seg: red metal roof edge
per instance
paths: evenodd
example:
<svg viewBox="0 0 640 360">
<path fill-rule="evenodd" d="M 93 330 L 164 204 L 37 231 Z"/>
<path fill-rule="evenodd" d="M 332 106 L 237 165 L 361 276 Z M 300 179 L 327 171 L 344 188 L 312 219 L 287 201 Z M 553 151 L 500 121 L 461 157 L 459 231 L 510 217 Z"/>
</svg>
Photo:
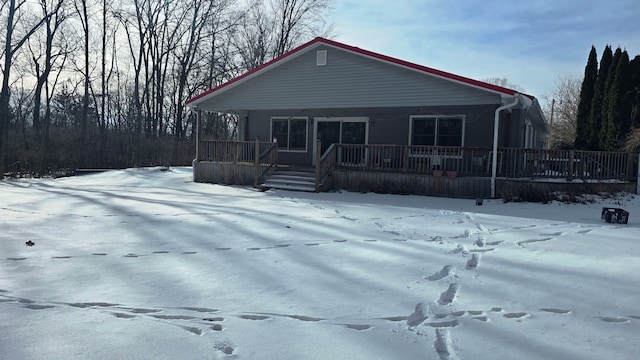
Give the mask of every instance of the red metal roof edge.
<svg viewBox="0 0 640 360">
<path fill-rule="evenodd" d="M 519 93 L 515 90 L 450 73 L 410 62 L 388 56 L 335 41 L 320 37 L 318 37 L 280 56 L 241 75 L 211 89 L 186 101 L 186 105 L 237 82 L 270 66 L 294 54 L 319 42 L 376 59 L 405 67 L 455 81 L 488 90 L 510 95 Z M 534 101 L 535 97 L 527 94 L 522 94 Z"/>
</svg>

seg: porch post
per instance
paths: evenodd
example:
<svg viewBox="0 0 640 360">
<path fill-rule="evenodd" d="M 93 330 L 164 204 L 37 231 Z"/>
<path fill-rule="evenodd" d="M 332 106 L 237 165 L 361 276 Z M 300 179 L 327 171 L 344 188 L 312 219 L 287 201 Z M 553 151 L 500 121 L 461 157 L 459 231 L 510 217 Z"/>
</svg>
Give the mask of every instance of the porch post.
<svg viewBox="0 0 640 360">
<path fill-rule="evenodd" d="M 254 183 L 254 187 L 257 187 L 259 179 L 260 169 L 260 147 L 259 138 L 256 138 L 255 142 L 254 161 L 255 170 Z"/>
<path fill-rule="evenodd" d="M 640 194 L 640 153 L 636 153 L 636 157 L 638 157 L 638 162 L 639 164 L 638 168 L 638 172 L 636 180 L 637 187 L 636 190 L 636 194 Z"/>
<path fill-rule="evenodd" d="M 405 145 L 407 146 L 403 146 L 403 172 L 408 172 L 409 164 L 409 145 Z"/>
<path fill-rule="evenodd" d="M 567 179 L 568 181 L 572 181 L 573 180 L 574 166 L 574 161 L 575 155 L 574 150 L 570 150 L 569 154 L 568 173 Z"/>
<path fill-rule="evenodd" d="M 316 140 L 316 153 L 314 154 L 315 158 L 316 176 L 316 183 L 315 185 L 317 193 L 319 191 L 319 187 L 321 172 L 321 141 L 318 137 Z"/>
<path fill-rule="evenodd" d="M 196 122 L 195 133 L 196 151 L 195 158 L 194 162 L 198 162 L 200 159 L 200 122 L 202 111 L 203 110 L 198 110 L 196 113 Z"/>
<path fill-rule="evenodd" d="M 201 110 L 196 111 L 195 142 L 195 158 L 192 162 L 192 177 L 194 182 L 199 181 L 198 170 L 198 163 L 200 159 L 200 124 Z"/>
</svg>

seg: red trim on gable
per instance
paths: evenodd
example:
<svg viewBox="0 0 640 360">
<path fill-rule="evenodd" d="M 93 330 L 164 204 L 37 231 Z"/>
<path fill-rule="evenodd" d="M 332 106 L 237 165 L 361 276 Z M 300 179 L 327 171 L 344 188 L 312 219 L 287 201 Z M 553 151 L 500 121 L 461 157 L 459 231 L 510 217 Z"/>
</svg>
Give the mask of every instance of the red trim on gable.
<svg viewBox="0 0 640 360">
<path fill-rule="evenodd" d="M 341 43 L 333 40 L 318 37 L 272 60 L 222 84 L 186 101 L 186 105 L 191 103 L 235 83 L 272 65 L 280 61 L 317 43 L 322 43 L 369 57 L 401 66 L 440 77 L 477 87 L 509 95 L 514 95 L 517 91 L 510 89 L 446 72 L 395 58 Z M 523 94 L 532 100 L 536 99 L 532 96 Z"/>
</svg>

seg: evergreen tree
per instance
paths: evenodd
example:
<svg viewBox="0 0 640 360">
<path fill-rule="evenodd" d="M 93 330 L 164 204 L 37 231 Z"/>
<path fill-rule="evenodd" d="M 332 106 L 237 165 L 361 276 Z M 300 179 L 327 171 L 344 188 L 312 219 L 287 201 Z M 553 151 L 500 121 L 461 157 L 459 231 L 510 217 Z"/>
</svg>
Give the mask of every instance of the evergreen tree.
<svg viewBox="0 0 640 360">
<path fill-rule="evenodd" d="M 609 124 L 609 105 L 617 66 L 623 51 L 618 47 L 614 53 L 611 64 L 607 73 L 603 96 L 601 103 L 601 110 L 600 114 L 601 124 L 598 136 L 600 150 L 607 150 L 607 135 Z"/>
<path fill-rule="evenodd" d="M 602 121 L 601 116 L 602 103 L 606 84 L 607 77 L 612 61 L 613 54 L 610 46 L 606 46 L 602 56 L 594 90 L 594 94 L 591 103 L 591 107 L 589 115 L 589 123 L 588 130 L 589 134 L 587 146 L 587 150 L 600 150 L 599 143 L 601 125 Z"/>
<path fill-rule="evenodd" d="M 628 97 L 629 59 L 627 51 L 622 51 L 618 56 L 618 49 L 614 58 L 618 57 L 615 67 L 615 71 L 610 71 L 610 86 L 607 94 L 608 97 L 603 104 L 603 122 L 606 117 L 606 128 L 603 127 L 603 144 L 603 148 L 608 151 L 615 151 L 619 149 L 624 138 L 628 132 L 629 126 L 630 105 L 626 99 Z"/>
<path fill-rule="evenodd" d="M 576 149 L 585 149 L 588 145 L 590 132 L 589 129 L 589 117 L 592 105 L 592 101 L 594 96 L 595 88 L 598 72 L 598 66 L 596 48 L 592 46 L 585 69 L 584 78 L 582 83 L 578 108 L 576 123 L 576 137 L 574 145 Z"/>
<path fill-rule="evenodd" d="M 629 123 L 630 129 L 640 128 L 640 54 L 630 61 L 629 68 L 630 80 L 629 93 L 631 108 L 629 119 Z"/>
</svg>

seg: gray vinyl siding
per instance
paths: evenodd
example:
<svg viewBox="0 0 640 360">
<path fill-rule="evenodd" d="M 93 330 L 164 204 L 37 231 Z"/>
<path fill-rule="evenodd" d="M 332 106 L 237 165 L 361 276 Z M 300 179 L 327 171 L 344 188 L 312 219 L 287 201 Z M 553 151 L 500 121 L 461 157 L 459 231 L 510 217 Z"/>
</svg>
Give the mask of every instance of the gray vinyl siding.
<svg viewBox="0 0 640 360">
<path fill-rule="evenodd" d="M 318 117 L 367 117 L 369 122 L 369 133 L 368 144 L 391 144 L 408 145 L 409 139 L 410 115 L 462 115 L 465 119 L 465 130 L 464 147 L 492 147 L 493 135 L 494 112 L 498 105 L 468 105 L 466 106 L 423 106 L 384 108 L 317 109 L 301 110 L 289 110 L 285 109 L 275 110 L 261 110 L 249 111 L 246 131 L 247 139 L 270 139 L 270 117 L 304 117 L 308 118 L 307 153 L 293 152 L 279 152 L 279 161 L 284 164 L 310 165 L 312 161 L 314 121 Z M 502 136 L 503 141 L 500 141 L 500 146 L 504 146 L 504 141 L 508 136 Z M 507 121 L 501 121 L 501 127 L 505 127 Z"/>
<path fill-rule="evenodd" d="M 390 107 L 499 104 L 500 95 L 421 72 L 349 52 L 345 50 L 322 45 L 311 50 L 295 58 L 282 63 L 257 76 L 218 94 L 198 105 L 200 109 L 231 112 L 262 109 L 312 109 Z M 316 66 L 316 50 L 327 50 L 327 64 L 323 66 Z"/>
</svg>

